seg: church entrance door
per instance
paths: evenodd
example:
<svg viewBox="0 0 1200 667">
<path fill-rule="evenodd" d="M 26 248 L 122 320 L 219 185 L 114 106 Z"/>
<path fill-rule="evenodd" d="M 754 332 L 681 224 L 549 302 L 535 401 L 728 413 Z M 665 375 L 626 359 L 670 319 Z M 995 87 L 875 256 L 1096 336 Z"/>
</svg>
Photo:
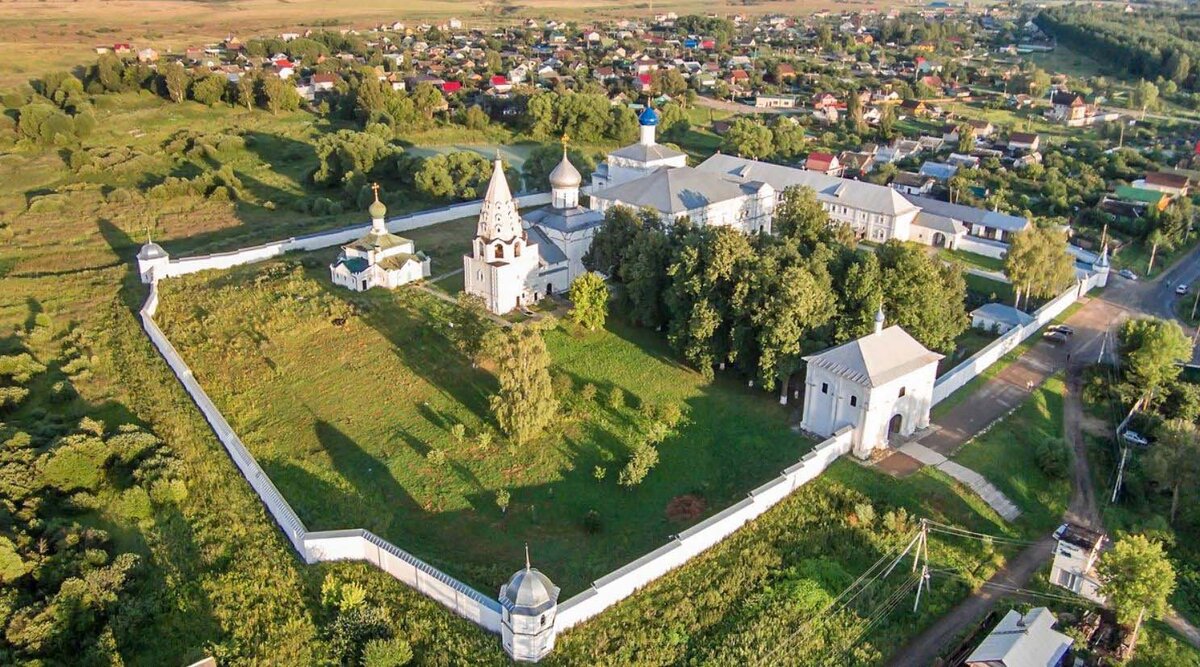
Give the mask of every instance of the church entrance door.
<svg viewBox="0 0 1200 667">
<path fill-rule="evenodd" d="M 899 434 L 901 430 L 903 420 L 901 414 L 896 414 L 890 419 L 888 430 L 889 436 Z"/>
<path fill-rule="evenodd" d="M 944 235 L 940 232 L 936 232 L 933 237 L 933 245 L 936 247 L 946 247 L 946 239 Z"/>
</svg>

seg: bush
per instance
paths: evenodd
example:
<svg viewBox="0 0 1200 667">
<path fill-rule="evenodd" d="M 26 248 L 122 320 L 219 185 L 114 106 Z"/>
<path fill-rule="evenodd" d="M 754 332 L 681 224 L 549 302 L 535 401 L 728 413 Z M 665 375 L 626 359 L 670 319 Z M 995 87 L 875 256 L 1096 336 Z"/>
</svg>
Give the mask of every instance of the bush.
<svg viewBox="0 0 1200 667">
<path fill-rule="evenodd" d="M 378 639 L 369 641 L 363 648 L 362 663 L 363 667 L 402 667 L 410 662 L 413 657 L 413 652 L 409 643 L 401 638 L 393 638 L 388 640 Z"/>
<path fill-rule="evenodd" d="M 1067 447 L 1063 441 L 1058 439 L 1048 439 L 1038 443 L 1035 455 L 1036 463 L 1041 471 L 1050 479 L 1061 479 L 1065 477 L 1069 466 L 1069 453 Z"/>
<path fill-rule="evenodd" d="M 618 483 L 625 487 L 632 487 L 641 483 L 651 470 L 658 463 L 659 457 L 658 451 L 653 446 L 643 445 L 635 449 L 627 464 L 621 471 L 618 478 Z"/>
<path fill-rule="evenodd" d="M 595 534 L 601 531 L 602 527 L 602 521 L 598 512 L 594 509 L 590 509 L 585 515 L 583 521 L 583 526 L 585 531 L 590 534 Z"/>
<path fill-rule="evenodd" d="M 623 390 L 619 387 L 613 387 L 609 395 L 609 406 L 614 410 L 623 408 L 625 405 L 625 399 Z"/>
<path fill-rule="evenodd" d="M 587 383 L 581 388 L 580 395 L 586 401 L 590 401 L 594 399 L 597 393 L 597 389 L 595 385 L 591 383 Z"/>
</svg>

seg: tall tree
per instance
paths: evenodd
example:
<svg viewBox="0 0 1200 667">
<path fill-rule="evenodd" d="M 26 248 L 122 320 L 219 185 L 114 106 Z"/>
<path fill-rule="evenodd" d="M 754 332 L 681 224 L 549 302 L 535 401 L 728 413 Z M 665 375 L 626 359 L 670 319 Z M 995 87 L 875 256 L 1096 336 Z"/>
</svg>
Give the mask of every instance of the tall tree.
<svg viewBox="0 0 1200 667">
<path fill-rule="evenodd" d="M 162 71 L 162 75 L 166 91 L 169 98 L 176 103 L 182 103 L 187 97 L 188 91 L 191 81 L 190 77 L 182 64 L 176 61 L 167 64 Z"/>
<path fill-rule="evenodd" d="M 780 237 L 794 240 L 803 247 L 811 248 L 830 239 L 830 220 L 828 214 L 817 199 L 815 192 L 812 188 L 802 186 L 786 188 L 778 200 L 774 214 L 773 231 Z"/>
<path fill-rule="evenodd" d="M 592 331 L 599 327 L 603 327 L 608 313 L 609 291 L 604 279 L 598 274 L 594 272 L 586 272 L 576 277 L 571 283 L 568 296 L 573 305 L 569 317 L 577 325 Z"/>
<path fill-rule="evenodd" d="M 262 81 L 263 96 L 267 107 L 275 116 L 281 111 L 293 111 L 299 108 L 300 99 L 296 88 L 287 81 L 276 76 L 263 76 Z"/>
<path fill-rule="evenodd" d="M 1179 363 L 1191 358 L 1192 344 L 1177 322 L 1151 318 L 1139 318 L 1126 321 L 1120 331 L 1121 354 L 1125 362 L 1125 380 L 1119 388 L 1126 400 L 1132 402 L 1135 409 L 1153 406 L 1162 400 L 1165 389 L 1178 377 L 1180 370 Z"/>
<path fill-rule="evenodd" d="M 540 330 L 536 325 L 520 324 L 512 327 L 503 336 L 502 343 L 496 346 L 496 361 L 499 392 L 491 397 L 492 412 L 502 430 L 517 444 L 522 444 L 537 436 L 549 424 L 557 410 L 557 401 L 554 395 L 549 371 L 550 357 Z"/>
<path fill-rule="evenodd" d="M 1097 573 L 1102 583 L 1100 591 L 1107 599 L 1107 604 L 1116 614 L 1118 622 L 1136 631 L 1145 618 L 1159 618 L 1168 610 L 1168 599 L 1175 587 L 1175 572 L 1164 551 L 1162 543 L 1139 534 L 1132 534 L 1119 539 L 1111 550 L 1102 555 L 1097 566 Z"/>
<path fill-rule="evenodd" d="M 838 283 L 839 294 L 837 315 L 834 326 L 834 342 L 839 343 L 858 338 L 872 331 L 876 314 L 883 303 L 883 292 L 882 277 L 878 258 L 871 252 L 851 263 L 846 268 L 844 276 Z"/>
<path fill-rule="evenodd" d="M 1065 236 L 1054 229 L 1033 226 L 1012 236 L 1005 260 L 1005 271 L 1013 285 L 1016 296 L 1014 307 L 1019 307 L 1022 295 L 1027 302 L 1029 297 L 1046 298 L 1054 296 L 1070 285 L 1075 276 L 1074 259 L 1068 250 Z"/>
<path fill-rule="evenodd" d="M 883 278 L 884 307 L 888 320 L 901 326 L 916 339 L 929 348 L 947 353 L 953 350 L 955 339 L 969 324 L 964 305 L 966 289 L 965 282 L 957 265 L 946 265 L 930 257 L 917 245 L 891 240 L 877 250 Z"/>
<path fill-rule="evenodd" d="M 452 311 L 450 321 L 451 326 L 450 339 L 458 350 L 475 365 L 484 347 L 484 342 L 488 333 L 492 326 L 489 320 L 484 302 L 480 297 L 461 291 L 456 298 L 456 308 Z"/>
<path fill-rule="evenodd" d="M 1194 490 L 1200 482 L 1200 435 L 1194 423 L 1180 419 L 1175 419 L 1165 423 L 1159 430 L 1157 440 L 1147 460 L 1147 469 L 1152 479 L 1171 492 L 1171 502 L 1169 516 L 1170 522 L 1174 523 L 1182 492 Z"/>
<path fill-rule="evenodd" d="M 236 85 L 235 92 L 237 103 L 251 110 L 256 103 L 257 87 L 257 77 L 249 72 L 240 75 Z"/>
<path fill-rule="evenodd" d="M 754 159 L 766 157 L 774 153 L 773 138 L 771 130 L 761 123 L 746 117 L 739 117 L 731 125 L 722 144 L 722 149 L 739 156 Z"/>
</svg>

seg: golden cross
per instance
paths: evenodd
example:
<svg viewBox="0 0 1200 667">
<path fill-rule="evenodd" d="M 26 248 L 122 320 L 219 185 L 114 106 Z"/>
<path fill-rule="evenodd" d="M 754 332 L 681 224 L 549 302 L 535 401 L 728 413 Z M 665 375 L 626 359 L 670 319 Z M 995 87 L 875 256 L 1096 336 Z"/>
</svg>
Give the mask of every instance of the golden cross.
<svg viewBox="0 0 1200 667">
<path fill-rule="evenodd" d="M 564 148 L 565 149 L 570 139 L 568 135 L 564 133 L 561 138 L 561 142 Z"/>
<path fill-rule="evenodd" d="M 378 193 L 380 188 L 377 182 L 374 182 L 371 187 L 374 193 L 375 201 L 379 201 Z"/>
</svg>

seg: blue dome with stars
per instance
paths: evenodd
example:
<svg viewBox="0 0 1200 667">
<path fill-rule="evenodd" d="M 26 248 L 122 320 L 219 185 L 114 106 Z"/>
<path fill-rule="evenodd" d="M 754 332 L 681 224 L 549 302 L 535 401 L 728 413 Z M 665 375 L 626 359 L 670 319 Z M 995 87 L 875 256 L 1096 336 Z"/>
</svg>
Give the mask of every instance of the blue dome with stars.
<svg viewBox="0 0 1200 667">
<path fill-rule="evenodd" d="M 658 115 L 651 106 L 647 106 L 639 117 L 639 124 L 643 126 L 656 126 L 659 121 Z"/>
</svg>

